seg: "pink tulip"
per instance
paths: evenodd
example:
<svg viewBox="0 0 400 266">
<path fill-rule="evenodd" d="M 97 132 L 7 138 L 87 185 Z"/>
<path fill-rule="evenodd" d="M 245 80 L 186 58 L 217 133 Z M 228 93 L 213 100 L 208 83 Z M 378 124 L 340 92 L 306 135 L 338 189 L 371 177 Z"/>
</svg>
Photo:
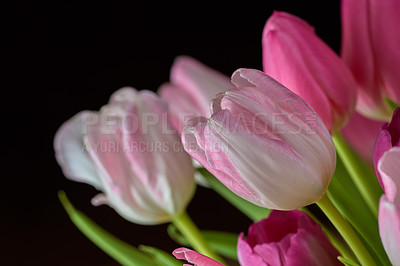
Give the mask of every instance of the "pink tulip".
<svg viewBox="0 0 400 266">
<path fill-rule="evenodd" d="M 385 123 L 380 132 L 377 138 L 374 151 L 374 163 L 378 179 L 385 192 L 385 194 L 381 196 L 379 207 L 379 229 L 382 242 L 388 256 L 393 265 L 400 265 L 400 194 L 397 193 L 400 189 L 400 108 L 397 108 L 394 113 L 390 123 Z"/>
<path fill-rule="evenodd" d="M 342 49 L 341 53 L 344 60 L 351 70 L 359 86 L 358 91 L 357 110 L 365 115 L 376 119 L 387 120 L 390 118 L 391 110 L 385 102 L 385 97 L 389 98 L 395 102 L 400 103 L 400 75 L 397 73 L 400 68 L 400 15 L 400 2 L 396 0 L 342 0 L 341 8 L 342 28 Z"/>
<path fill-rule="evenodd" d="M 175 128 L 181 133 L 183 129 L 184 123 L 191 118 L 198 116 L 210 117 L 210 102 L 217 94 L 225 91 L 233 86 L 228 77 L 206 66 L 193 58 L 186 56 L 180 56 L 175 61 L 171 69 L 171 83 L 164 84 L 160 87 L 158 92 L 166 101 L 170 103 L 172 123 Z"/>
<path fill-rule="evenodd" d="M 356 83 L 350 71 L 338 55 L 316 35 L 313 28 L 303 20 L 293 15 L 283 12 L 275 12 L 268 20 L 264 28 L 262 40 L 263 58 L 263 67 L 266 74 L 270 75 L 285 86 L 308 102 L 318 114 L 332 134 L 334 133 L 344 125 L 348 120 L 353 111 L 356 97 Z"/>
<path fill-rule="evenodd" d="M 157 224 L 169 221 L 175 216 L 181 214 L 194 194 L 194 170 L 192 166 L 191 159 L 183 149 L 178 134 L 173 130 L 169 129 L 170 125 L 166 119 L 167 104 L 154 93 L 147 91 L 139 91 L 129 88 L 122 88 L 113 94 L 108 105 L 102 107 L 99 112 L 82 111 L 63 124 L 56 134 L 54 143 L 56 158 L 67 178 L 76 181 L 90 184 L 104 193 L 95 197 L 92 202 L 96 205 L 105 203 L 111 206 L 122 216 L 130 221 L 141 224 Z"/>
<path fill-rule="evenodd" d="M 185 260 L 192 264 L 184 264 L 184 266 L 190 266 L 194 264 L 194 266 L 223 266 L 223 264 L 213 259 L 201 254 L 189 249 L 185 248 L 181 247 L 183 248 L 178 248 L 173 251 L 173 255 L 178 259 L 181 260 Z"/>
<path fill-rule="evenodd" d="M 330 134 L 314 110 L 302 99 L 262 72 L 250 69 L 239 69 L 232 75 L 232 82 L 237 88 L 229 90 L 213 100 L 211 118 L 198 117 L 191 120 L 186 124 L 182 137 L 185 150 L 195 159 L 219 179 L 222 183 L 239 196 L 257 205 L 268 208 L 285 210 L 296 209 L 318 201 L 324 195 L 334 171 L 336 163 L 336 153 Z"/>
<path fill-rule="evenodd" d="M 362 115 L 355 111 L 348 123 L 343 127 L 341 131 L 343 135 L 350 145 L 364 160 L 372 166 L 373 164 L 373 152 L 376 138 L 384 122 L 370 119 Z"/>
<path fill-rule="evenodd" d="M 239 262 L 242 266 L 285 265 L 289 266 L 312 265 L 342 265 L 337 258 L 339 255 L 338 251 L 334 248 L 319 226 L 310 218 L 304 213 L 296 210 L 287 212 L 272 210 L 268 218 L 252 224 L 249 229 L 247 237 L 246 238 L 242 232 L 239 237 L 237 249 Z"/>
<path fill-rule="evenodd" d="M 390 260 L 393 265 L 400 265 L 400 195 L 398 192 L 400 189 L 400 147 L 398 146 L 392 148 L 386 152 L 384 154 L 379 161 L 378 166 L 378 170 L 382 178 L 382 182 L 385 188 L 385 194 L 381 198 L 379 208 L 379 229 L 382 242 L 386 252 Z"/>
<path fill-rule="evenodd" d="M 386 192 L 384 184 L 382 181 L 382 176 L 379 170 L 379 163 L 385 153 L 391 149 L 395 147 L 400 147 L 400 108 L 398 108 L 394 111 L 392 119 L 390 123 L 385 123 L 382 128 L 377 137 L 374 149 L 373 159 L 376 172 L 378 180 L 385 192 Z"/>
</svg>

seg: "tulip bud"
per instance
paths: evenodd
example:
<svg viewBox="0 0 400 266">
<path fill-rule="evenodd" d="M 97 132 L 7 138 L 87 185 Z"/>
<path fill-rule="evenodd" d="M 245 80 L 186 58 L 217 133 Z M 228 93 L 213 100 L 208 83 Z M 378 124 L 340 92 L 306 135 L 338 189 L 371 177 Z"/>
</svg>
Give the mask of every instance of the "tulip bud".
<svg viewBox="0 0 400 266">
<path fill-rule="evenodd" d="M 342 46 L 341 53 L 344 61 L 348 65 L 352 72 L 358 85 L 358 89 L 357 110 L 367 116 L 376 119 L 389 120 L 392 110 L 385 101 L 386 97 L 399 104 L 400 102 L 400 75 L 397 73 L 400 68 L 400 27 L 400 2 L 396 0 L 342 0 L 341 5 L 342 33 Z"/>
<path fill-rule="evenodd" d="M 187 265 L 189 266 L 193 264 L 198 266 L 223 266 L 223 264 L 213 259 L 189 249 L 185 248 L 181 247 L 183 248 L 178 248 L 173 251 L 173 255 L 178 259 L 181 260 L 185 260 L 192 264 L 184 264 L 184 266 Z"/>
<path fill-rule="evenodd" d="M 337 258 L 339 255 L 338 251 L 334 248 L 319 226 L 310 218 L 304 213 L 296 210 L 287 212 L 272 210 L 268 218 L 252 224 L 249 229 L 247 237 L 246 238 L 242 232 L 239 237 L 237 249 L 239 262 L 242 266 L 285 265 L 290 266 L 299 265 L 342 265 Z"/>
<path fill-rule="evenodd" d="M 384 154 L 388 151 L 396 147 L 400 147 L 400 108 L 398 108 L 394 111 L 392 119 L 390 123 L 385 123 L 382 127 L 381 131 L 379 133 L 375 143 L 374 149 L 373 160 L 378 180 L 382 187 L 384 191 L 386 191 L 384 185 L 382 181 L 382 176 L 380 170 L 379 172 L 379 167 L 380 161 Z"/>
<path fill-rule="evenodd" d="M 171 69 L 170 83 L 163 84 L 159 89 L 158 93 L 171 105 L 171 116 L 173 125 L 181 134 L 185 122 L 194 117 L 199 116 L 210 117 L 210 102 L 217 94 L 225 91 L 233 86 L 228 77 L 206 66 L 193 58 L 186 56 L 180 56 L 175 61 Z"/>
<path fill-rule="evenodd" d="M 213 100 L 211 118 L 207 120 L 203 117 L 194 118 L 187 123 L 182 135 L 182 141 L 187 152 L 219 179 L 222 183 L 239 196 L 259 206 L 268 208 L 285 210 L 296 209 L 318 201 L 324 195 L 335 169 L 336 161 L 336 153 L 330 134 L 314 110 L 302 99 L 262 72 L 250 69 L 239 69 L 232 75 L 232 82 L 238 87 L 221 94 Z"/>
<path fill-rule="evenodd" d="M 337 54 L 315 34 L 314 29 L 302 19 L 284 12 L 274 12 L 272 16 L 268 19 L 263 32 L 262 42 L 263 56 L 263 64 L 264 72 L 272 77 L 308 102 L 313 107 L 332 134 L 342 127 L 347 121 L 353 111 L 356 97 L 356 84 L 348 68 Z"/>
<path fill-rule="evenodd" d="M 108 105 L 102 107 L 99 112 L 81 112 L 63 124 L 55 135 L 54 146 L 57 160 L 67 178 L 92 185 L 104 193 L 95 197 L 92 202 L 96 205 L 103 203 L 110 205 L 122 216 L 130 221 L 141 224 L 157 224 L 169 221 L 175 216 L 183 212 L 193 195 L 195 187 L 194 178 L 194 170 L 192 166 L 191 159 L 183 149 L 177 133 L 170 129 L 167 119 L 167 104 L 154 93 L 147 91 L 139 91 L 129 88 L 123 88 L 113 94 Z"/>
</svg>

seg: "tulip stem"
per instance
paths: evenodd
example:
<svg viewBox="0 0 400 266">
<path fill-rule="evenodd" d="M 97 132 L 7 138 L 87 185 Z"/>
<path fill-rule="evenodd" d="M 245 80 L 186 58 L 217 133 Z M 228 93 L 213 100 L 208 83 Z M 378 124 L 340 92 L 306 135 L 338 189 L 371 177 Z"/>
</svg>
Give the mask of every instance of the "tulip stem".
<svg viewBox="0 0 400 266">
<path fill-rule="evenodd" d="M 378 206 L 380 197 L 382 193 L 379 193 L 379 189 L 380 187 L 374 175 L 372 177 L 365 173 L 361 164 L 360 160 L 341 135 L 340 133 L 336 133 L 333 137 L 334 144 L 339 156 L 340 156 L 344 165 L 356 186 L 375 217 L 376 219 L 378 216 Z"/>
<path fill-rule="evenodd" d="M 317 202 L 317 204 L 320 208 L 326 215 L 342 236 L 354 253 L 362 265 L 366 265 L 371 266 L 376 265 L 374 261 L 365 247 L 361 241 L 347 221 L 343 217 L 332 203 L 326 194 L 325 194 L 320 201 Z"/>
<path fill-rule="evenodd" d="M 212 258 L 226 265 L 223 259 L 212 250 L 207 243 L 204 238 L 200 231 L 186 212 L 184 212 L 179 216 L 175 217 L 172 222 L 179 230 L 182 234 L 195 250 L 204 255 Z"/>
</svg>

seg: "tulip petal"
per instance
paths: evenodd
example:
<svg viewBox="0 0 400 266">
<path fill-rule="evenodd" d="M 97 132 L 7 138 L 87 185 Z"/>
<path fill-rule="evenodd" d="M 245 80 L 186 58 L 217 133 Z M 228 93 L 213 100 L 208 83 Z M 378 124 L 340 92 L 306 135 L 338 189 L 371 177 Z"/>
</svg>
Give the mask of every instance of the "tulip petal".
<svg viewBox="0 0 400 266">
<path fill-rule="evenodd" d="M 378 163 L 380 159 L 386 151 L 392 148 L 392 142 L 391 137 L 389 131 L 382 129 L 379 133 L 376 140 L 374 147 L 373 160 L 377 177 L 378 180 L 383 190 L 385 191 L 384 183 L 382 182 L 382 178 L 379 170 L 378 169 Z M 384 128 L 388 126 L 388 122 L 382 127 Z"/>
<path fill-rule="evenodd" d="M 399 48 L 400 42 L 400 31 L 398 25 L 400 25 L 400 2 L 396 0 L 387 0 L 383 1 L 377 0 L 370 0 L 369 3 L 370 21 L 369 25 L 371 33 L 371 39 L 374 50 L 374 56 L 377 67 L 379 70 L 385 90 L 387 96 L 395 101 L 395 102 L 400 103 L 400 76 L 398 73 L 400 58 L 400 52 Z M 364 64 L 365 60 L 362 61 Z"/>
<path fill-rule="evenodd" d="M 400 195 L 398 195 L 398 189 L 400 189 L 400 147 L 394 147 L 389 150 L 385 152 L 381 158 L 378 163 L 378 170 L 381 176 L 385 189 L 385 193 L 387 200 L 396 203 L 400 203 Z"/>
<path fill-rule="evenodd" d="M 286 265 L 291 266 L 314 265 L 338 265 L 336 266 L 342 265 L 339 260 L 335 259 L 339 256 L 339 252 L 332 247 L 332 245 L 322 231 L 318 225 L 314 226 L 313 234 L 310 233 L 310 231 L 300 228 L 295 235 L 291 238 L 290 243 L 290 247 L 286 254 Z"/>
<path fill-rule="evenodd" d="M 203 115 L 199 110 L 201 110 L 199 106 L 196 106 L 196 103 L 192 97 L 184 90 L 178 87 L 168 83 L 166 83 L 159 88 L 158 92 L 163 99 L 170 103 L 170 114 L 169 118 L 171 122 L 175 129 L 177 129 L 181 134 L 185 123 L 192 118 Z"/>
<path fill-rule="evenodd" d="M 187 248 L 181 247 L 183 248 L 178 248 L 173 251 L 173 254 L 177 259 L 189 261 L 187 262 L 192 263 L 196 266 L 223 266 L 223 264 L 213 259 L 194 251 Z"/>
<path fill-rule="evenodd" d="M 258 265 L 263 266 L 267 266 L 268 265 L 258 254 L 253 251 L 252 247 L 248 244 L 246 240 L 243 239 L 244 234 L 242 232 L 239 236 L 237 250 L 238 248 L 238 260 L 240 264 L 240 265 L 245 266 Z M 278 257 L 278 258 L 280 257 L 276 255 L 279 253 L 275 253 L 275 256 L 272 257 L 272 259 Z M 277 264 L 275 265 L 279 265 L 281 264 Z"/>
<path fill-rule="evenodd" d="M 379 231 L 383 245 L 388 256 L 390 260 L 393 265 L 400 265 L 400 252 L 399 254 L 400 246 L 400 207 L 398 204 L 394 204 L 390 201 L 383 195 L 380 200 L 379 209 Z"/>
<path fill-rule="evenodd" d="M 304 99 L 312 106 L 324 122 L 327 128 L 333 133 L 339 128 L 347 122 L 349 115 L 353 112 L 356 95 L 356 84 L 348 68 L 336 53 L 316 35 L 313 28 L 304 21 L 297 17 L 287 13 L 275 11 L 268 20 L 263 32 L 263 66 L 264 72 L 276 79 L 285 86 Z"/>
<path fill-rule="evenodd" d="M 210 117 L 210 101 L 217 94 L 233 87 L 233 86 L 229 78 L 215 70 L 208 67 L 193 58 L 186 56 L 177 57 L 171 69 L 171 74 L 170 79 L 173 84 L 179 86 L 181 89 L 186 91 L 188 95 L 191 95 L 193 100 L 196 102 L 196 106 L 200 107 L 201 113 L 206 117 Z"/>
<path fill-rule="evenodd" d="M 89 184 L 98 189 L 102 189 L 102 186 L 99 175 L 87 152 L 85 143 L 84 142 L 84 136 L 86 129 L 87 131 L 86 125 L 88 122 L 97 123 L 98 119 L 98 115 L 94 112 L 84 111 L 79 113 L 63 124 L 57 132 L 54 141 L 54 147 L 57 161 L 60 165 L 66 177 L 72 180 Z"/>
</svg>

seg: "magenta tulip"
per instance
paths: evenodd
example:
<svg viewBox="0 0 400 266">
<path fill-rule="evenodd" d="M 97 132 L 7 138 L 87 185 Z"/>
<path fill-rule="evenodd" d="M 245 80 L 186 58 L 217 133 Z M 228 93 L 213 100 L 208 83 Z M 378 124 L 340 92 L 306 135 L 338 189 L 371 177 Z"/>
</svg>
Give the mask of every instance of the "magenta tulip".
<svg viewBox="0 0 400 266">
<path fill-rule="evenodd" d="M 249 229 L 247 237 L 246 238 L 242 232 L 239 237 L 237 249 L 239 262 L 243 266 L 251 266 L 256 265 L 260 266 L 275 265 L 298 266 L 305 265 L 342 265 L 337 258 L 339 255 L 338 251 L 334 248 L 319 226 L 309 217 L 304 213 L 296 210 L 287 212 L 272 210 L 268 218 L 252 224 Z"/>
<path fill-rule="evenodd" d="M 263 72 L 250 69 L 239 69 L 232 75 L 232 82 L 237 88 L 229 90 L 213 100 L 211 118 L 198 117 L 191 120 L 186 124 L 182 137 L 185 150 L 213 174 L 226 186 L 232 191 L 241 197 L 257 205 L 268 208 L 284 210 L 296 209 L 318 201 L 324 195 L 334 171 L 336 163 L 336 155 L 331 136 L 321 120 L 309 104 Z"/>
<path fill-rule="evenodd" d="M 223 266 L 223 264 L 213 259 L 189 249 L 185 248 L 181 247 L 183 248 L 178 248 L 173 251 L 173 255 L 178 259 L 181 260 L 185 260 L 193 264 L 184 264 L 184 266 L 192 266 L 190 265 L 199 266 Z"/>
<path fill-rule="evenodd" d="M 167 104 L 154 93 L 147 91 L 139 91 L 129 88 L 123 88 L 113 94 L 108 105 L 102 107 L 99 112 L 93 112 L 85 111 L 78 114 L 63 124 L 55 135 L 54 146 L 57 160 L 67 178 L 72 180 L 90 184 L 104 193 L 95 197 L 92 202 L 96 205 L 105 203 L 112 207 L 122 216 L 130 221 L 141 224 L 157 224 L 169 221 L 174 217 L 182 213 L 193 196 L 195 187 L 193 169 L 191 159 L 183 149 L 178 134 L 171 127 L 166 119 L 167 109 Z"/>
<path fill-rule="evenodd" d="M 199 116 L 210 117 L 210 102 L 217 94 L 225 91 L 233 87 L 228 77 L 210 68 L 191 57 L 185 56 L 180 56 L 175 61 L 171 69 L 170 82 L 162 85 L 159 89 L 158 93 L 170 104 L 171 112 L 171 120 L 175 128 L 181 133 L 185 122 L 194 117 Z"/>
<path fill-rule="evenodd" d="M 352 148 L 364 159 L 364 161 L 372 166 L 373 164 L 373 152 L 376 138 L 383 124 L 382 121 L 373 120 L 366 117 L 362 115 L 355 111 L 348 123 L 343 127 L 341 131 L 344 137 L 349 143 Z"/>
<path fill-rule="evenodd" d="M 356 97 L 356 83 L 350 71 L 339 56 L 315 34 L 314 28 L 301 19 L 288 13 L 275 11 L 268 20 L 264 28 L 262 40 L 263 58 L 263 64 L 264 72 L 268 74 L 305 100 L 313 107 L 332 134 L 342 127 L 348 120 L 353 111 Z"/>
<path fill-rule="evenodd" d="M 391 114 L 391 110 L 385 102 L 386 97 L 397 103 L 400 103 L 400 75 L 397 73 L 400 68 L 400 15 L 400 2 L 396 0 L 342 0 L 341 8 L 342 26 L 342 57 L 353 73 L 358 85 L 358 91 L 357 110 L 365 115 L 376 119 L 389 120 Z"/>
<path fill-rule="evenodd" d="M 385 187 L 382 181 L 382 176 L 379 170 L 379 163 L 382 157 L 386 152 L 395 147 L 400 147 L 400 108 L 398 108 L 394 111 L 392 119 L 390 123 L 385 123 L 379 133 L 375 143 L 373 159 L 376 172 L 378 180 L 385 192 Z"/>
</svg>

